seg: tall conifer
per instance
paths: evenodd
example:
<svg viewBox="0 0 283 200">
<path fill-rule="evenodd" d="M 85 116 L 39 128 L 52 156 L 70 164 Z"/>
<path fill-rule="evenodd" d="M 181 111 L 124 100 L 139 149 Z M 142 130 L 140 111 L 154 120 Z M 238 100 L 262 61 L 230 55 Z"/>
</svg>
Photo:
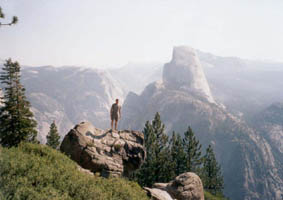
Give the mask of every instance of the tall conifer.
<svg viewBox="0 0 283 200">
<path fill-rule="evenodd" d="M 173 175 L 172 175 L 170 159 L 168 159 L 170 152 L 168 142 L 168 137 L 163 130 L 165 129 L 164 125 L 161 121 L 159 113 L 156 113 L 154 120 L 150 123 L 149 121 L 146 122 L 145 127 L 143 131 L 145 139 L 145 145 L 147 152 L 147 157 L 144 164 L 141 167 L 137 174 L 137 179 L 139 183 L 143 186 L 147 186 L 151 187 L 154 183 L 159 182 L 166 182 L 171 179 Z"/>
<path fill-rule="evenodd" d="M 221 168 L 216 159 L 212 148 L 210 144 L 209 146 L 206 150 L 206 153 L 204 157 L 204 160 L 202 172 L 202 179 L 204 187 L 207 190 L 214 194 L 223 194 L 222 191 L 224 187 L 224 182 L 223 177 L 221 173 Z"/>
<path fill-rule="evenodd" d="M 192 131 L 191 127 L 188 127 L 188 129 L 184 134 L 183 142 L 184 150 L 186 154 L 186 165 L 187 171 L 192 172 L 197 172 L 199 169 L 202 163 L 201 153 L 201 149 L 202 145 L 199 142 L 195 136 L 194 132 Z"/>
<path fill-rule="evenodd" d="M 183 146 L 182 139 L 180 135 L 180 134 L 173 132 L 173 133 L 170 140 L 170 153 L 172 165 L 172 168 L 174 172 L 174 176 L 177 176 L 185 172 L 186 172 L 186 155 Z"/>
<path fill-rule="evenodd" d="M 33 118 L 33 114 L 30 110 L 30 104 L 25 95 L 25 88 L 21 85 L 20 80 L 20 66 L 18 62 L 14 62 L 9 58 L 4 65 L 3 69 L 0 73 L 0 80 L 4 87 L 4 96 L 1 101 L 3 105 L 0 109 L 0 142 L 3 146 L 7 147 L 16 146 L 22 141 L 32 142 L 36 142 L 37 131 L 36 129 L 37 123 Z"/>
</svg>

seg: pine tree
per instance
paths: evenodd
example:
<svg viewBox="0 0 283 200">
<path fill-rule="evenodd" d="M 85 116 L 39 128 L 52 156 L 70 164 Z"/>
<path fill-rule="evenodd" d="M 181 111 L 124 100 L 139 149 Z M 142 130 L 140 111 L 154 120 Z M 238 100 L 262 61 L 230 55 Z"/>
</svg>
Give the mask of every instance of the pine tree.
<svg viewBox="0 0 283 200">
<path fill-rule="evenodd" d="M 197 172 L 199 169 L 202 163 L 201 152 L 201 148 L 202 146 L 196 138 L 193 131 L 192 131 L 191 127 L 188 127 L 188 130 L 184 133 L 183 144 L 184 150 L 186 154 L 186 167 L 187 171 L 192 172 Z"/>
<path fill-rule="evenodd" d="M 174 173 L 174 177 L 186 172 L 186 155 L 184 150 L 181 136 L 177 133 L 177 135 L 174 131 L 173 133 L 170 140 L 170 153 L 172 165 Z"/>
<path fill-rule="evenodd" d="M 46 138 L 47 138 L 47 143 L 45 144 L 55 149 L 57 149 L 60 143 L 60 136 L 58 132 L 57 127 L 55 123 L 55 121 L 53 121 L 53 122 L 50 126 L 50 130 Z"/>
<path fill-rule="evenodd" d="M 14 15 L 11 22 L 5 23 L 0 22 L 0 27 L 4 25 L 6 25 L 10 26 L 17 23 L 18 22 L 18 18 L 15 16 Z M 0 20 L 1 18 L 4 19 L 5 17 L 5 16 L 3 12 L 1 6 L 0 8 Z"/>
<path fill-rule="evenodd" d="M 4 96 L 1 101 L 3 105 L 0 109 L 0 142 L 3 146 L 7 147 L 16 146 L 22 141 L 32 142 L 36 142 L 37 131 L 36 129 L 37 123 L 33 118 L 33 114 L 30 110 L 30 104 L 25 95 L 25 89 L 20 83 L 20 66 L 18 62 L 14 62 L 10 59 L 8 59 L 5 64 L 0 75 L 0 80 L 4 87 Z"/>
<path fill-rule="evenodd" d="M 173 174 L 171 170 L 171 165 L 170 161 L 168 157 L 170 153 L 168 142 L 168 136 L 164 133 L 165 125 L 161 122 L 159 113 L 156 113 L 154 120 L 150 123 L 149 121 L 146 122 L 145 127 L 143 131 L 145 139 L 145 145 L 147 152 L 147 156 L 145 162 L 137 173 L 137 181 L 143 186 L 147 186 L 151 187 L 154 183 L 159 182 L 168 182 L 172 178 Z"/>
<path fill-rule="evenodd" d="M 223 177 L 221 173 L 221 168 L 219 164 L 218 164 L 216 160 L 215 155 L 211 146 L 210 144 L 209 146 L 206 150 L 206 153 L 204 157 L 204 161 L 203 165 L 202 174 L 201 176 L 203 181 L 204 187 L 207 190 L 212 193 L 216 195 L 217 194 L 223 195 L 222 189 L 223 191 L 224 187 L 224 182 Z"/>
</svg>

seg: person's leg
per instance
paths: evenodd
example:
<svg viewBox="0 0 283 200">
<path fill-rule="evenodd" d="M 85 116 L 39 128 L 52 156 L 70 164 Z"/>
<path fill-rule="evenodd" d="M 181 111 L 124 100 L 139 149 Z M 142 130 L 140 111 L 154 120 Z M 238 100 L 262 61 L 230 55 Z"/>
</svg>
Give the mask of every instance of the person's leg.
<svg viewBox="0 0 283 200">
<path fill-rule="evenodd" d="M 117 130 L 117 122 L 119 121 L 115 120 L 115 130 Z"/>
<path fill-rule="evenodd" d="M 111 130 L 113 130 L 113 120 L 111 120 Z"/>
</svg>

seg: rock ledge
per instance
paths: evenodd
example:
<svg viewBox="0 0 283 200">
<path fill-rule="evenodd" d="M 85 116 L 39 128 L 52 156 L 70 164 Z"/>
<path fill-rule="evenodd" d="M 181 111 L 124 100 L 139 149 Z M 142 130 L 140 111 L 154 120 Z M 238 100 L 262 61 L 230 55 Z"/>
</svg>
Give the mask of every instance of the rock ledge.
<svg viewBox="0 0 283 200">
<path fill-rule="evenodd" d="M 131 172 L 139 168 L 145 159 L 146 153 L 144 146 L 144 137 L 142 132 L 125 130 L 121 131 L 110 131 L 112 130 L 105 131 L 97 128 L 88 122 L 82 122 L 69 131 L 69 132 L 64 138 L 60 147 L 61 151 L 70 156 L 70 158 L 78 163 L 82 168 L 87 169 L 94 173 L 99 172 L 103 177 L 116 176 L 127 176 Z"/>
</svg>

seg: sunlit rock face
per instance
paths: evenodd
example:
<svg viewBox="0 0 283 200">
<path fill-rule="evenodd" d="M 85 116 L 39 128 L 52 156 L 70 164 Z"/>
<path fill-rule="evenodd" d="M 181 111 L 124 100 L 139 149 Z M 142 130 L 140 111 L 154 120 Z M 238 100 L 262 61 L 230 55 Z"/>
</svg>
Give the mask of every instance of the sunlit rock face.
<svg viewBox="0 0 283 200">
<path fill-rule="evenodd" d="M 63 152 L 85 169 L 89 169 L 93 173 L 99 172 L 102 176 L 106 177 L 113 176 L 117 177 L 122 176 L 126 176 L 138 169 L 145 160 L 146 152 L 144 145 L 144 137 L 142 132 L 125 130 L 121 131 L 112 131 L 99 129 L 88 122 L 82 122 L 76 125 L 65 137 L 60 147 L 61 151 Z"/>
<path fill-rule="evenodd" d="M 163 72 L 163 82 L 165 87 L 173 89 L 184 90 L 192 93 L 203 98 L 212 103 L 216 103 L 215 102 L 211 94 L 210 89 L 205 76 L 202 66 L 198 57 L 194 49 L 186 46 L 179 46 L 174 48 L 172 61 L 164 65 Z"/>
</svg>

